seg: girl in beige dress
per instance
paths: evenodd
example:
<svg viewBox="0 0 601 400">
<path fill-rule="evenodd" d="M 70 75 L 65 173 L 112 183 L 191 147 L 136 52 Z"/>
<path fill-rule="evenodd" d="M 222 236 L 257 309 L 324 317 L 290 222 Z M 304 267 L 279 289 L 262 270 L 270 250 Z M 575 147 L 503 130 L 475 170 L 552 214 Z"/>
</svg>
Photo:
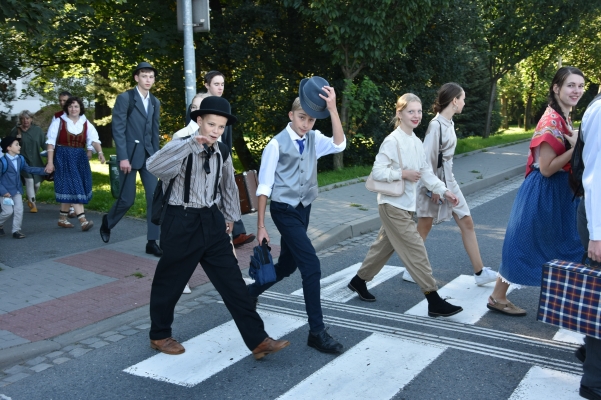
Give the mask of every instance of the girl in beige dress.
<svg viewBox="0 0 601 400">
<path fill-rule="evenodd" d="M 447 221 L 453 217 L 460 229 L 464 246 L 472 264 L 476 285 L 482 285 L 495 281 L 497 276 L 496 272 L 483 265 L 475 232 L 474 225 L 467 203 L 453 174 L 453 157 L 457 143 L 457 139 L 452 118 L 456 114 L 461 113 L 465 103 L 465 92 L 457 83 L 446 83 L 439 89 L 433 109 L 437 114 L 430 123 L 424 139 L 423 146 L 427 161 L 436 175 L 459 200 L 459 204 L 454 206 L 437 195 L 428 191 L 421 181 L 418 188 L 418 195 L 416 212 L 418 219 L 417 230 L 425 242 L 426 238 L 432 227 L 434 219 L 440 222 Z M 442 151 L 442 167 L 438 169 L 438 156 L 440 147 Z M 411 281 L 410 274 L 404 274 L 403 279 Z M 442 138 L 442 148 L 440 144 L 440 138 Z"/>
</svg>

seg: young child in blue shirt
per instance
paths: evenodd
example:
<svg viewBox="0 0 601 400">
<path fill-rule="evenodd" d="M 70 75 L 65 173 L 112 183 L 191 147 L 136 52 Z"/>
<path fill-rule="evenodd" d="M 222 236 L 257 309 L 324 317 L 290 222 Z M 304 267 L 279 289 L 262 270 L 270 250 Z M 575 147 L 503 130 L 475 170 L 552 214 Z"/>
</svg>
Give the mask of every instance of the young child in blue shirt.
<svg viewBox="0 0 601 400">
<path fill-rule="evenodd" d="M 329 335 L 324 325 L 320 297 L 320 281 L 321 275 L 320 262 L 307 234 L 311 204 L 318 194 L 317 171 L 317 159 L 326 155 L 343 151 L 346 145 L 345 137 L 336 106 L 336 95 L 334 89 L 321 76 L 301 80 L 298 98 L 294 101 L 289 117 L 291 122 L 269 142 L 263 152 L 257 192 L 258 200 L 258 225 L 257 238 L 261 244 L 264 239 L 269 240 L 264 221 L 267 198 L 271 197 L 270 214 L 281 235 L 281 251 L 276 269 L 277 281 L 263 285 L 253 284 L 248 287 L 249 293 L 255 299 L 272 285 L 290 275 L 298 268 L 303 279 L 303 290 L 310 331 L 308 338 L 308 345 L 322 352 L 331 353 L 341 353 L 344 346 Z M 327 137 L 318 131 L 312 130 L 316 119 L 323 119 L 331 116 L 333 137 Z"/>
<path fill-rule="evenodd" d="M 21 226 L 23 215 L 23 203 L 22 199 L 23 189 L 20 177 L 20 172 L 24 171 L 31 174 L 40 175 L 47 175 L 43 167 L 30 167 L 25 160 L 23 156 L 20 157 L 21 147 L 17 138 L 13 136 L 9 136 L 1 139 L 0 146 L 4 154 L 0 162 L 0 195 L 2 198 L 2 210 L 0 214 L 0 237 L 5 235 L 3 227 L 5 221 L 13 214 L 12 234 L 14 238 L 19 239 L 25 238 L 25 236 L 21 231 Z"/>
</svg>

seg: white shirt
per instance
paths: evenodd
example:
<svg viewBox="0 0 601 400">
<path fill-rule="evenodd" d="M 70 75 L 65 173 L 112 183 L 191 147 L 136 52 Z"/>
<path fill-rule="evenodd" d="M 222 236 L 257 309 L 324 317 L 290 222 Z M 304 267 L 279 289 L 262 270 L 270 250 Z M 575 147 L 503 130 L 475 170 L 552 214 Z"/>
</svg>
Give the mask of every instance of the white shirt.
<svg viewBox="0 0 601 400">
<path fill-rule="evenodd" d="M 56 145 L 56 141 L 59 133 L 60 121 L 62 120 L 66 125 L 67 131 L 74 135 L 78 135 L 83 132 L 84 124 L 87 120 L 86 115 L 81 115 L 76 123 L 75 123 L 67 117 L 67 114 L 63 114 L 60 118 L 53 121 L 48 129 L 46 144 Z M 92 143 L 94 142 L 101 143 L 96 129 L 89 121 L 88 123 L 86 143 L 88 150 L 93 150 Z"/>
<path fill-rule="evenodd" d="M 272 138 L 262 153 L 261 166 L 259 173 L 259 184 L 256 192 L 257 196 L 264 195 L 268 197 L 270 196 L 274 185 L 276 168 L 279 160 L 279 144 L 275 138 Z M 328 137 L 322 134 L 319 130 L 315 130 L 315 141 L 316 159 L 326 155 L 342 152 L 346 146 L 346 140 L 345 136 L 342 144 L 335 145 L 333 137 Z M 291 127 L 291 122 L 286 126 L 286 130 L 300 154 L 298 139 L 307 140 L 303 137 L 300 137 Z"/>
<path fill-rule="evenodd" d="M 583 140 L 585 144 L 583 150 L 583 159 L 585 167 L 583 174 L 582 181 L 585 195 L 584 199 L 590 240 L 601 240 L 601 151 L 601 100 L 597 100 L 585 113 L 582 119 L 583 135 Z"/>
<path fill-rule="evenodd" d="M 139 86 L 136 86 L 136 90 L 137 90 L 139 94 L 142 99 L 145 110 L 148 114 L 149 98 L 149 92 L 147 92 L 146 97 L 143 96 L 138 87 Z"/>
<path fill-rule="evenodd" d="M 427 162 L 422 143 L 413 132 L 410 136 L 398 128 L 383 140 L 372 169 L 372 176 L 374 180 L 390 182 L 401 179 L 402 173 L 399 168 L 397 145 L 399 146 L 402 166 L 402 170 L 413 170 L 421 172 L 421 183 L 434 193 L 443 196 L 447 189 L 444 184 L 432 171 L 432 166 Z M 378 194 L 377 200 L 379 204 L 390 204 L 397 208 L 412 212 L 416 210 L 416 201 L 418 182 L 404 180 L 404 194 L 397 197 Z"/>
<path fill-rule="evenodd" d="M 197 123 L 196 122 L 191 120 L 189 124 L 185 127 L 173 134 L 173 138 L 181 138 L 185 137 L 190 136 L 196 132 L 198 131 L 199 127 Z"/>
</svg>

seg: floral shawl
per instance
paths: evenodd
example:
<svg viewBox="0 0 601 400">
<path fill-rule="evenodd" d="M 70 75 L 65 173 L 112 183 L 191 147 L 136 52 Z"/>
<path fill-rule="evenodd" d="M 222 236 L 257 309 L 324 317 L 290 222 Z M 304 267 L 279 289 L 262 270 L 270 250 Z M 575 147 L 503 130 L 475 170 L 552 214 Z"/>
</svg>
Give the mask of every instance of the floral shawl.
<svg viewBox="0 0 601 400">
<path fill-rule="evenodd" d="M 562 116 L 555 110 L 552 107 L 548 106 L 538 123 L 530 143 L 528 158 L 526 169 L 526 176 L 533 171 L 534 155 L 534 150 L 544 142 L 549 143 L 557 155 L 563 154 L 566 150 L 566 141 L 562 134 L 572 134 L 570 119 L 566 122 Z M 570 164 L 569 162 L 562 168 L 567 171 L 570 171 Z"/>
</svg>

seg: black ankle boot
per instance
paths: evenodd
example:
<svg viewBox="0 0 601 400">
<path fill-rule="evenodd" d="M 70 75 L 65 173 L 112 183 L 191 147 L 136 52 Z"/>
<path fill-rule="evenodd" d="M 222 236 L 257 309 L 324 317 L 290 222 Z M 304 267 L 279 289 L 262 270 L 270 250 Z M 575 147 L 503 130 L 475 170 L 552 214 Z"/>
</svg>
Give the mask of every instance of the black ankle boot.
<svg viewBox="0 0 601 400">
<path fill-rule="evenodd" d="M 347 286 L 351 290 L 357 293 L 362 301 L 372 302 L 376 301 L 376 299 L 368 290 L 366 286 L 366 282 L 357 275 L 356 274 Z"/>
<path fill-rule="evenodd" d="M 426 298 L 428 302 L 428 316 L 433 317 L 440 317 L 438 316 L 448 317 L 456 314 L 463 311 L 462 307 L 452 305 L 438 295 L 437 291 L 433 291 L 431 292 L 425 293 Z"/>
</svg>

